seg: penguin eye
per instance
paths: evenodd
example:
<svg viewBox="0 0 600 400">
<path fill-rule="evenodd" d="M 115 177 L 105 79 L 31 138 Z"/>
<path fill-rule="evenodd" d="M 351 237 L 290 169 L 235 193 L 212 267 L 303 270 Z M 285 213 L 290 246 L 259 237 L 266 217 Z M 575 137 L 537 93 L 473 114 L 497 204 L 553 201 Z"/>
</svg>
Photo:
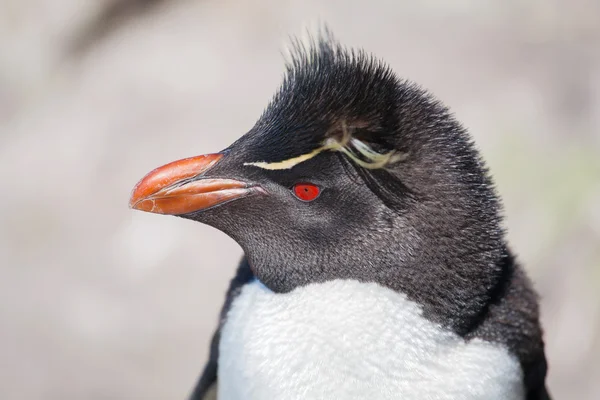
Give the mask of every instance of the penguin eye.
<svg viewBox="0 0 600 400">
<path fill-rule="evenodd" d="M 299 183 L 294 185 L 292 189 L 295 196 L 299 199 L 303 201 L 311 201 L 315 199 L 319 196 L 320 192 L 320 188 L 314 184 L 308 183 Z"/>
</svg>

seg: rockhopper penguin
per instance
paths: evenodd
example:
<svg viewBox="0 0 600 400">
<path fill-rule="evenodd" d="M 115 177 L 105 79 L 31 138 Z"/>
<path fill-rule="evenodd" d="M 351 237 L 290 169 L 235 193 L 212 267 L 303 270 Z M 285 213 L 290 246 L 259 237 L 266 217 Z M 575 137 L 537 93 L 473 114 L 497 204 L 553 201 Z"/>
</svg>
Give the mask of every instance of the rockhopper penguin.
<svg viewBox="0 0 600 400">
<path fill-rule="evenodd" d="M 549 399 L 545 386 L 546 364 L 536 296 L 527 277 L 507 247 L 499 201 L 486 169 L 467 132 L 438 100 L 415 84 L 399 79 L 386 65 L 363 52 L 344 49 L 326 32 L 306 44 L 295 42 L 283 84 L 253 128 L 224 151 L 173 162 L 148 173 L 134 188 L 129 206 L 139 210 L 180 216 L 213 226 L 238 241 L 245 255 L 232 281 L 212 343 L 209 361 L 192 396 L 193 400 L 207 399 L 216 392 L 219 399 L 269 400 L 276 399 Z"/>
</svg>

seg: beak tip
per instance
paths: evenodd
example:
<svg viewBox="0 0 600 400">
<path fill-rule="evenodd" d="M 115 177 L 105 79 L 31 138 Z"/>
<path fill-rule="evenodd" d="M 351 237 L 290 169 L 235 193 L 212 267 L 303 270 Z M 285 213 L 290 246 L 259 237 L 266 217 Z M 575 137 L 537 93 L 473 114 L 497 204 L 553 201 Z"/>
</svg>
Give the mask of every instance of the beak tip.
<svg viewBox="0 0 600 400">
<path fill-rule="evenodd" d="M 128 203 L 128 207 L 131 209 L 140 209 L 136 206 L 145 198 L 144 193 L 140 193 L 140 192 L 139 188 L 144 179 L 142 179 L 136 184 L 130 194 L 130 198 Z"/>
</svg>

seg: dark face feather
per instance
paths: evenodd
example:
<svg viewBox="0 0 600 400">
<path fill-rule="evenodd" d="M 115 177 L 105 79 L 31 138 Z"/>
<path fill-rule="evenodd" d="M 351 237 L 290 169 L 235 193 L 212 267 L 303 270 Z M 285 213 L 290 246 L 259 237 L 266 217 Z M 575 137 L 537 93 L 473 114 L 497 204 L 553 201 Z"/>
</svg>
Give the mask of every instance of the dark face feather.
<svg viewBox="0 0 600 400">
<path fill-rule="evenodd" d="M 299 286 L 338 278 L 376 282 L 405 293 L 422 304 L 433 318 L 460 331 L 466 329 L 488 300 L 489 292 L 501 277 L 499 261 L 506 252 L 500 221 L 498 201 L 484 167 L 467 134 L 440 103 L 415 85 L 398 79 L 384 64 L 361 52 L 348 52 L 326 38 L 307 48 L 296 46 L 296 56 L 288 66 L 288 73 L 281 88 L 254 127 L 225 151 L 223 159 L 202 175 L 201 179 L 232 178 L 258 185 L 265 191 L 262 195 L 246 197 L 211 209 L 181 215 L 217 227 L 234 238 L 243 248 L 256 277 L 275 292 L 287 292 Z M 347 133 L 381 154 L 394 151 L 405 156 L 402 160 L 376 169 L 363 168 L 342 152 L 327 150 L 288 169 L 267 170 L 248 163 L 276 163 L 309 153 L 320 147 L 329 138 L 340 140 Z M 309 182 L 321 187 L 321 195 L 311 203 L 299 200 L 291 190 L 294 184 Z"/>
</svg>

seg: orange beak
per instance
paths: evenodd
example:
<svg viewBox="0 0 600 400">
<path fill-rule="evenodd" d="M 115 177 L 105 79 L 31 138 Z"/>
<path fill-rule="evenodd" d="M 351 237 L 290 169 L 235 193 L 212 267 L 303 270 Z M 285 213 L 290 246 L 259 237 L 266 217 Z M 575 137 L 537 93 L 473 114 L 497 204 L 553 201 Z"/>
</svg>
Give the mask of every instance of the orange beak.
<svg viewBox="0 0 600 400">
<path fill-rule="evenodd" d="M 252 190 L 246 183 L 231 179 L 192 179 L 208 170 L 222 158 L 223 154 L 208 154 L 184 159 L 167 164 L 150 172 L 134 187 L 129 204 L 131 208 L 143 211 L 162 214 L 179 215 L 203 210 L 248 195 Z"/>
</svg>

